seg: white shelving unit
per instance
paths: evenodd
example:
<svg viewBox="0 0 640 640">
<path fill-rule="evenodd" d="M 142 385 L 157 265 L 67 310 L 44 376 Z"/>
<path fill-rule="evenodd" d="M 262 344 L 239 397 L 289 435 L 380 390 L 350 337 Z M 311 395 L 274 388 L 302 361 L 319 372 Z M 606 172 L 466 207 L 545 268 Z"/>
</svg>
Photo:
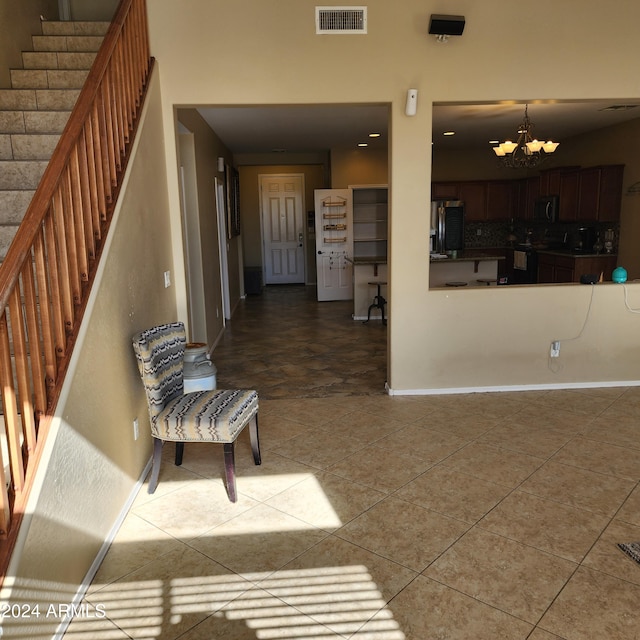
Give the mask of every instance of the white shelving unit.
<svg viewBox="0 0 640 640">
<path fill-rule="evenodd" d="M 354 258 L 386 258 L 387 252 L 388 204 L 388 186 L 372 186 L 352 187 L 353 199 L 353 239 L 354 243 L 353 254 Z"/>
</svg>

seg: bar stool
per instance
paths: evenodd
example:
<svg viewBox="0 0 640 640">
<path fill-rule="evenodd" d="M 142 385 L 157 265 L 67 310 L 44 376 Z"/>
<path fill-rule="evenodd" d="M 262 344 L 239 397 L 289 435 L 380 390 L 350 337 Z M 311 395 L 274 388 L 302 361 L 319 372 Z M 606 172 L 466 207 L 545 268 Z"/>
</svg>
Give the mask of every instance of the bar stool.
<svg viewBox="0 0 640 640">
<path fill-rule="evenodd" d="M 467 282 L 459 281 L 451 281 L 445 283 L 445 286 L 450 287 L 463 287 L 468 285 L 468 283 Z"/>
<path fill-rule="evenodd" d="M 365 324 L 369 322 L 372 309 L 377 308 L 381 310 L 382 317 L 382 321 L 383 325 L 387 324 L 385 317 L 385 313 L 384 308 L 386 302 L 385 298 L 381 294 L 381 286 L 386 286 L 388 282 L 382 281 L 373 281 L 368 283 L 369 285 L 373 285 L 377 286 L 377 294 L 374 296 L 373 303 L 369 306 L 367 320 L 362 322 Z"/>
</svg>

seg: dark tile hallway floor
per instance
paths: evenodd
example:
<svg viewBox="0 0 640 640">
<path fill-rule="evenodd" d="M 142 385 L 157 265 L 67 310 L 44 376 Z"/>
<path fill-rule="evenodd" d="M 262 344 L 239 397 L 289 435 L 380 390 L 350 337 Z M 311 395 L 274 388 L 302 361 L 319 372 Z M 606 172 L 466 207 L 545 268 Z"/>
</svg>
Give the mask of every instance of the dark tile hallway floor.
<svg viewBox="0 0 640 640">
<path fill-rule="evenodd" d="M 353 300 L 316 303 L 315 288 L 302 285 L 266 286 L 261 295 L 249 296 L 239 304 L 226 328 L 224 336 L 211 356 L 218 370 L 217 382 L 219 388 L 256 388 L 263 399 L 365 395 L 385 393 L 386 371 L 386 343 L 387 329 L 377 318 L 366 324 L 352 320 Z"/>
</svg>

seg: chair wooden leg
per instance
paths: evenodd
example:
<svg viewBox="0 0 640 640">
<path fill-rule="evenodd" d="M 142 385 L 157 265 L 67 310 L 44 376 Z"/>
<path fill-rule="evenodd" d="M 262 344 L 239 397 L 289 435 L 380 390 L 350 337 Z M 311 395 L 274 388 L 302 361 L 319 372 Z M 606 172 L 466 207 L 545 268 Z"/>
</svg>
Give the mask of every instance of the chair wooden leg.
<svg viewBox="0 0 640 640">
<path fill-rule="evenodd" d="M 255 465 L 261 465 L 261 456 L 259 442 L 258 415 L 257 413 L 252 420 L 250 424 L 250 438 L 254 461 Z"/>
<path fill-rule="evenodd" d="M 154 446 L 152 468 L 151 476 L 148 487 L 148 493 L 152 494 L 155 492 L 158 482 L 161 461 L 163 441 L 157 438 L 154 438 Z"/>
<path fill-rule="evenodd" d="M 237 502 L 235 475 L 235 442 L 230 443 L 224 443 L 224 454 L 225 470 L 227 490 L 229 500 L 233 503 Z"/>
<path fill-rule="evenodd" d="M 176 442 L 175 457 L 175 465 L 179 467 L 182 463 L 184 448 L 184 442 Z"/>
</svg>

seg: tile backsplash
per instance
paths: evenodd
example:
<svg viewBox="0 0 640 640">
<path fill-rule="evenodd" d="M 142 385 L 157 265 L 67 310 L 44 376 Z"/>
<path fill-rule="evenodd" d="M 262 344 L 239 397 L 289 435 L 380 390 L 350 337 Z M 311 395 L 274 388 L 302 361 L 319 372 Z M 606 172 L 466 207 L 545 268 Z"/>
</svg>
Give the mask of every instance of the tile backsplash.
<svg viewBox="0 0 640 640">
<path fill-rule="evenodd" d="M 515 220 L 511 222 L 466 222 L 465 227 L 465 248 L 494 248 L 510 246 L 525 242 L 529 232 L 532 244 L 548 244 L 552 243 L 557 246 L 562 243 L 566 243 L 566 248 L 571 248 L 576 241 L 578 229 L 583 226 L 590 226 L 594 228 L 596 239 L 599 233 L 602 242 L 605 229 L 613 228 L 615 235 L 614 252 L 617 251 L 619 232 L 619 223 L 592 223 L 588 224 L 572 223 L 561 223 L 547 224 L 535 221 Z"/>
</svg>

